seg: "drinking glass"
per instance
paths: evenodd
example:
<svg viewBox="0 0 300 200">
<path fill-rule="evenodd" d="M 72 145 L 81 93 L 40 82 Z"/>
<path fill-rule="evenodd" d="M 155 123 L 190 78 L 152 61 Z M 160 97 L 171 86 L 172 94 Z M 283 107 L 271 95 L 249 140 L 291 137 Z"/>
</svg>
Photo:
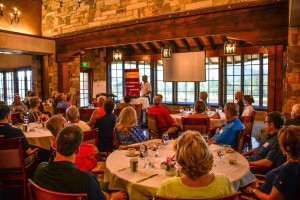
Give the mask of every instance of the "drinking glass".
<svg viewBox="0 0 300 200">
<path fill-rule="evenodd" d="M 223 109 L 221 105 L 219 107 L 219 112 L 222 112 L 222 108 Z"/>
<path fill-rule="evenodd" d="M 168 133 L 166 132 L 164 132 L 162 136 L 162 142 L 165 144 L 163 145 L 167 145 L 169 138 Z"/>
<path fill-rule="evenodd" d="M 224 157 L 226 150 L 225 152 L 225 148 L 224 145 L 220 144 L 219 146 L 218 144 L 218 148 L 217 153 L 220 159 L 220 164 L 222 164 L 222 158 Z"/>
<path fill-rule="evenodd" d="M 180 114 L 182 117 L 183 113 L 183 107 L 180 107 L 179 112 L 180 110 Z"/>
<path fill-rule="evenodd" d="M 207 107 L 207 114 L 210 115 L 211 113 L 211 109 L 209 105 Z"/>
<path fill-rule="evenodd" d="M 147 152 L 147 145 L 145 143 L 141 143 L 140 146 L 140 157 L 143 158 L 146 156 Z"/>
</svg>

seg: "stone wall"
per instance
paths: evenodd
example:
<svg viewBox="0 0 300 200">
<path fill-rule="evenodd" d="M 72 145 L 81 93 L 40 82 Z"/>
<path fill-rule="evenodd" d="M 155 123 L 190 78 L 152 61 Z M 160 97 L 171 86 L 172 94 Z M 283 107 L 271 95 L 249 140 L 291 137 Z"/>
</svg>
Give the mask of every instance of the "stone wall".
<svg viewBox="0 0 300 200">
<path fill-rule="evenodd" d="M 77 1 L 73 0 L 63 0 L 63 3 L 61 7 L 58 1 L 50 0 L 47 4 L 43 5 L 42 16 L 42 32 L 43 36 L 51 37 L 66 33 L 74 32 L 105 25 L 143 18 L 191 10 L 196 9 L 204 8 L 237 3 L 251 1 L 256 1 L 254 0 L 87 0 L 78 7 Z"/>
<path fill-rule="evenodd" d="M 290 27 L 289 29 L 288 44 L 288 63 L 285 69 L 284 87 L 283 94 L 283 113 L 290 113 L 293 105 L 300 102 L 300 49 L 300 27 Z"/>
</svg>

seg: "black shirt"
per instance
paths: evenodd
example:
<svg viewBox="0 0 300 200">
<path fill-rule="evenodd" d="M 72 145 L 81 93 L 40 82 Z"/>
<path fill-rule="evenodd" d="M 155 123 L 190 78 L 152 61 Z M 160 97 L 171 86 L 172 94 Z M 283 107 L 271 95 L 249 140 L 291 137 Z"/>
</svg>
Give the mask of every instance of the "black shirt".
<svg viewBox="0 0 300 200">
<path fill-rule="evenodd" d="M 105 114 L 104 116 L 97 119 L 95 123 L 93 128 L 98 128 L 98 135 L 99 133 L 98 142 L 98 147 L 99 151 L 105 151 L 107 147 L 111 147 L 113 144 L 112 135 L 112 131 L 115 125 L 115 124 L 117 117 L 114 115 L 110 113 L 109 114 Z"/>
<path fill-rule="evenodd" d="M 16 138 L 20 137 L 24 138 L 23 141 L 23 146 L 24 150 L 26 150 L 30 148 L 30 146 L 24 134 L 21 130 L 10 126 L 10 125 L 6 123 L 7 124 L 0 124 L 0 137 L 9 138 Z"/>
<path fill-rule="evenodd" d="M 240 99 L 237 103 L 239 107 L 239 116 L 243 116 L 242 115 L 244 109 L 244 106 L 243 99 Z"/>
<path fill-rule="evenodd" d="M 88 200 L 106 200 L 106 198 L 102 192 L 99 184 L 95 176 L 91 173 L 87 171 L 82 171 L 77 168 L 72 162 L 64 161 L 52 161 L 40 163 L 35 172 L 34 177 L 34 182 L 38 185 L 46 189 L 59 192 L 68 193 L 87 193 L 88 197 Z"/>
</svg>

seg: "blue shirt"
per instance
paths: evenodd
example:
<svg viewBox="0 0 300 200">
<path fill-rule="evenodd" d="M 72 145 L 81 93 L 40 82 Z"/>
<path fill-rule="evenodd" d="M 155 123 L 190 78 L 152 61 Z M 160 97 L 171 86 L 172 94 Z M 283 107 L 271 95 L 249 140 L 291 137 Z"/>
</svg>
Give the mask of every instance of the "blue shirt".
<svg viewBox="0 0 300 200">
<path fill-rule="evenodd" d="M 243 129 L 244 129 L 244 125 L 243 125 L 238 117 L 230 121 L 227 121 L 227 122 L 223 128 L 219 130 L 220 131 L 216 133 L 213 138 L 217 144 L 228 144 L 232 146 L 233 147 L 235 147 L 236 143 L 236 139 L 238 132 L 239 131 Z"/>
<path fill-rule="evenodd" d="M 122 132 L 117 130 L 116 135 L 117 133 L 117 138 L 120 145 L 130 145 L 136 143 L 138 143 L 146 140 L 147 139 L 143 132 L 138 126 L 135 126 L 127 130 L 126 132 Z"/>
<path fill-rule="evenodd" d="M 279 147 L 278 137 L 277 133 L 272 135 L 268 133 L 267 137 L 262 140 L 259 145 L 255 152 L 252 155 L 249 160 L 250 161 L 255 161 L 263 159 L 267 159 L 273 162 L 273 166 L 280 166 L 285 160 L 285 158 Z"/>
<path fill-rule="evenodd" d="M 299 193 L 296 186 L 300 184 L 300 163 L 290 162 L 274 169 L 266 174 L 266 181 L 259 188 L 259 190 L 269 195 L 271 191 L 273 186 L 274 186 L 281 192 L 285 195 L 285 199 L 292 200 L 294 200 L 299 199 L 299 195 L 298 197 L 296 196 L 297 192 Z"/>
</svg>

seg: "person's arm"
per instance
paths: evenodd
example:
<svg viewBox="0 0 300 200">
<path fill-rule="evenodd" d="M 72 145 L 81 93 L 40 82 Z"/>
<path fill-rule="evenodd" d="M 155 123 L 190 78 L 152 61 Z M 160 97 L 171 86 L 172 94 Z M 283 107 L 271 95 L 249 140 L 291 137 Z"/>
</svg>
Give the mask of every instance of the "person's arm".
<svg viewBox="0 0 300 200">
<path fill-rule="evenodd" d="M 250 150 L 246 152 L 240 153 L 244 156 L 252 155 L 257 149 L 258 148 L 256 148 L 251 150 Z"/>
<path fill-rule="evenodd" d="M 255 161 L 249 162 L 250 165 L 255 166 L 270 167 L 273 165 L 273 162 L 265 158 L 266 159 L 263 159 Z"/>
<path fill-rule="evenodd" d="M 98 116 L 98 111 L 96 110 L 94 110 L 92 114 L 88 123 L 88 124 L 91 128 L 94 124 Z"/>
<path fill-rule="evenodd" d="M 117 191 L 119 192 L 115 192 L 111 194 L 110 200 L 122 200 L 127 199 L 127 194 L 126 193 L 122 191 Z"/>
<path fill-rule="evenodd" d="M 27 155 L 31 155 L 39 150 L 39 148 L 34 148 L 33 150 L 30 148 L 26 149 L 25 151 Z"/>
<path fill-rule="evenodd" d="M 273 185 L 270 195 L 267 194 L 262 192 L 255 188 L 251 186 L 248 186 L 245 191 L 245 193 L 252 194 L 253 194 L 259 198 L 259 199 L 264 200 L 283 200 L 285 199 L 285 195 L 281 192 L 275 187 Z"/>
<path fill-rule="evenodd" d="M 172 118 L 170 114 L 167 110 L 167 109 L 163 107 L 161 108 L 164 108 L 164 112 L 166 119 L 167 123 L 170 125 L 176 125 L 176 124 Z"/>
</svg>

